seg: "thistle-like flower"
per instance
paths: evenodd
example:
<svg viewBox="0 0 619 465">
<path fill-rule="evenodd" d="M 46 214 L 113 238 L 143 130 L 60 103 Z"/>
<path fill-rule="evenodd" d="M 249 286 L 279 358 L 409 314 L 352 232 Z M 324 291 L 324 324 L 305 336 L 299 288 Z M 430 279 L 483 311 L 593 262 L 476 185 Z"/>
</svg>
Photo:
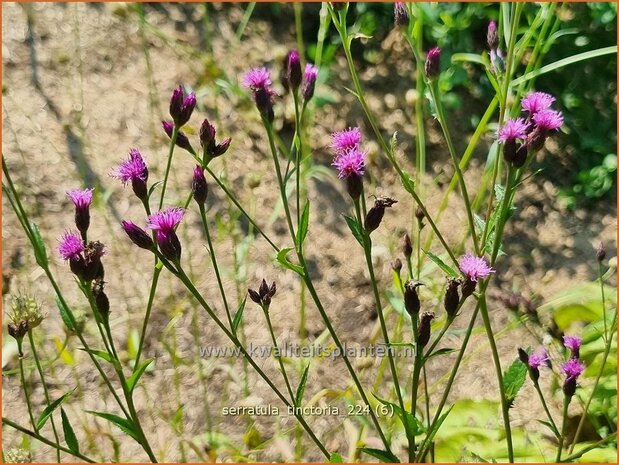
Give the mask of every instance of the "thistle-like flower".
<svg viewBox="0 0 619 465">
<path fill-rule="evenodd" d="M 197 102 L 195 93 L 191 92 L 186 95 L 182 86 L 178 86 L 173 92 L 170 102 L 169 112 L 175 124 L 179 129 L 188 122 L 195 107 Z"/>
<path fill-rule="evenodd" d="M 521 143 L 523 141 L 527 138 L 527 133 L 529 126 L 522 118 L 520 118 L 507 120 L 503 126 L 498 132 L 498 141 L 504 145 L 504 157 L 505 161 L 512 164 L 517 167 L 523 166 L 526 161 L 527 152 Z"/>
<path fill-rule="evenodd" d="M 66 231 L 61 237 L 59 241 L 58 252 L 63 259 L 69 261 L 75 261 L 80 259 L 85 247 L 80 235 L 72 231 Z"/>
<path fill-rule="evenodd" d="M 303 77 L 301 64 L 300 60 L 300 56 L 297 50 L 292 50 L 288 53 L 287 58 L 286 75 L 288 83 L 293 92 L 297 92 L 297 91 L 301 84 Z"/>
<path fill-rule="evenodd" d="M 138 226 L 134 223 L 130 221 L 123 220 L 121 224 L 125 232 L 134 244 L 141 248 L 152 251 L 155 250 L 154 242 L 149 234 L 143 229 Z"/>
<path fill-rule="evenodd" d="M 483 257 L 479 257 L 469 253 L 460 258 L 459 265 L 460 271 L 464 274 L 467 279 L 476 282 L 480 279 L 487 278 L 490 274 L 496 271 L 492 268 L 491 268 Z"/>
<path fill-rule="evenodd" d="M 75 189 L 67 192 L 67 195 L 73 203 L 75 207 L 75 225 L 82 235 L 85 236 L 90 224 L 90 214 L 89 209 L 93 199 L 93 188 L 83 190 Z"/>
<path fill-rule="evenodd" d="M 394 2 L 394 21 L 396 26 L 408 26 L 410 19 L 404 2 Z"/>
<path fill-rule="evenodd" d="M 580 353 L 580 349 L 582 342 L 582 338 L 575 336 L 566 335 L 563 337 L 564 347 L 570 350 L 572 358 L 579 358 Z"/>
<path fill-rule="evenodd" d="M 425 64 L 425 73 L 428 79 L 433 79 L 437 77 L 440 73 L 440 61 L 441 49 L 438 47 L 434 47 L 427 52 Z"/>
<path fill-rule="evenodd" d="M 317 79 L 318 73 L 318 68 L 312 64 L 308 63 L 305 67 L 303 79 L 302 92 L 303 98 L 306 103 L 310 101 L 314 95 L 315 85 Z"/>
<path fill-rule="evenodd" d="M 536 112 L 532 117 L 534 123 L 537 129 L 547 132 L 559 129 L 563 124 L 563 118 L 562 114 L 558 111 L 549 109 L 543 109 Z"/>
<path fill-rule="evenodd" d="M 331 135 L 331 147 L 337 156 L 339 155 L 355 149 L 359 149 L 362 139 L 362 135 L 360 129 L 357 127 L 350 127 L 342 131 L 336 132 Z"/>
<path fill-rule="evenodd" d="M 522 110 L 528 112 L 531 116 L 542 110 L 549 109 L 554 102 L 555 102 L 555 98 L 551 95 L 547 93 L 541 92 L 532 92 L 522 99 L 521 104 Z"/>
<path fill-rule="evenodd" d="M 532 354 L 525 357 L 526 353 L 523 349 L 519 349 L 519 353 L 521 360 L 527 364 L 529 375 L 531 379 L 534 383 L 538 382 L 540 374 L 539 369 L 543 366 L 550 367 L 550 358 L 546 350 L 542 349 Z"/>
<path fill-rule="evenodd" d="M 162 254 L 167 258 L 175 262 L 180 260 L 182 248 L 175 230 L 182 220 L 184 215 L 184 210 L 171 207 L 150 215 L 147 227 L 152 230 L 156 231 L 156 239 Z"/>
<path fill-rule="evenodd" d="M 490 50 L 495 50 L 498 48 L 499 42 L 498 30 L 496 21 L 493 20 L 489 22 L 487 32 L 487 43 Z"/>
<path fill-rule="evenodd" d="M 571 398 L 575 393 L 577 386 L 577 382 L 578 378 L 584 371 L 586 367 L 584 363 L 580 360 L 576 358 L 571 358 L 562 365 L 562 370 L 566 377 L 563 386 L 563 391 L 566 397 Z"/>
<path fill-rule="evenodd" d="M 40 305 L 34 297 L 27 295 L 18 294 L 13 296 L 11 304 L 11 311 L 8 315 L 9 321 L 9 328 L 12 326 L 16 336 L 12 334 L 11 335 L 16 338 L 24 335 L 20 333 L 25 328 L 31 330 L 39 326 L 45 317 L 45 316 Z"/>
<path fill-rule="evenodd" d="M 179 130 L 176 138 L 175 145 L 193 154 L 195 152 L 188 138 L 183 132 Z M 172 138 L 174 126 L 174 122 L 162 120 L 162 126 L 165 132 L 169 138 Z"/>
<path fill-rule="evenodd" d="M 352 149 L 345 152 L 341 153 L 333 160 L 332 164 L 338 171 L 338 178 L 343 179 L 353 176 L 360 177 L 364 175 L 366 153 L 358 149 Z"/>
<path fill-rule="evenodd" d="M 129 152 L 129 158 L 121 163 L 112 175 L 114 177 L 120 180 L 125 185 L 129 182 L 131 182 L 132 188 L 136 196 L 142 200 L 146 200 L 148 194 L 147 189 L 148 169 L 141 154 L 138 149 L 132 148 Z"/>
<path fill-rule="evenodd" d="M 265 310 L 269 308 L 272 298 L 276 292 L 276 283 L 274 282 L 269 286 L 264 278 L 259 286 L 258 290 L 248 289 L 248 293 L 252 301 L 253 301 L 259 305 Z"/>
<path fill-rule="evenodd" d="M 271 88 L 272 83 L 269 72 L 266 68 L 263 67 L 259 68 L 253 68 L 244 75 L 243 85 L 251 90 L 253 95 L 254 101 L 259 111 L 267 121 L 272 122 L 274 117 L 273 110 L 273 98 L 275 93 Z"/>
</svg>

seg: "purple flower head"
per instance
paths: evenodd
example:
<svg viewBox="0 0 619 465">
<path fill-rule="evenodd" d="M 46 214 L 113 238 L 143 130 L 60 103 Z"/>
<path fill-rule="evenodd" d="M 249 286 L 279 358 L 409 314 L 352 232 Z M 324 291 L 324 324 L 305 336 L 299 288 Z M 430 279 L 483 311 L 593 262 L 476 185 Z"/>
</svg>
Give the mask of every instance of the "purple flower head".
<svg viewBox="0 0 619 465">
<path fill-rule="evenodd" d="M 562 366 L 562 371 L 566 376 L 566 380 L 570 381 L 574 381 L 582 374 L 585 369 L 585 364 L 581 361 L 575 358 L 572 358 L 566 362 Z"/>
<path fill-rule="evenodd" d="M 572 358 L 579 358 L 580 352 L 579 353 L 582 342 L 582 338 L 575 336 L 565 335 L 563 338 L 564 346 L 571 351 Z"/>
<path fill-rule="evenodd" d="M 112 174 L 112 176 L 120 180 L 125 185 L 129 182 L 131 182 L 133 190 L 137 197 L 144 200 L 147 196 L 147 187 L 146 183 L 148 178 L 148 169 L 140 153 L 137 149 L 132 148 L 129 152 L 129 159 L 122 162 Z"/>
<path fill-rule="evenodd" d="M 176 125 L 180 128 L 188 122 L 195 107 L 197 102 L 195 93 L 193 91 L 186 96 L 182 86 L 178 86 L 173 92 L 170 102 L 170 109 L 169 107 L 170 114 Z"/>
<path fill-rule="evenodd" d="M 480 279 L 488 277 L 492 273 L 496 271 L 491 268 L 483 257 L 479 257 L 467 252 L 460 260 L 459 265 L 460 271 L 471 281 L 476 282 Z"/>
<path fill-rule="evenodd" d="M 201 165 L 196 165 L 193 173 L 192 186 L 192 192 L 194 200 L 200 205 L 204 205 L 207 199 L 208 191 L 208 186 L 204 174 L 204 169 Z"/>
<path fill-rule="evenodd" d="M 195 153 L 193 147 L 192 147 L 188 138 L 183 132 L 179 130 L 176 138 L 175 145 L 186 150 L 191 153 Z M 165 132 L 169 138 L 172 138 L 174 123 L 170 121 L 166 121 L 162 121 L 162 126 Z"/>
<path fill-rule="evenodd" d="M 542 366 L 549 366 L 550 358 L 546 350 L 543 349 L 528 356 L 528 363 L 529 367 L 534 369 L 538 369 Z"/>
<path fill-rule="evenodd" d="M 338 177 L 341 179 L 348 178 L 352 176 L 359 177 L 364 176 L 365 160 L 366 153 L 358 148 L 352 148 L 352 149 L 339 153 L 334 159 L 332 164 L 338 171 Z"/>
<path fill-rule="evenodd" d="M 305 68 L 303 80 L 303 87 L 302 91 L 303 97 L 305 102 L 308 102 L 313 97 L 314 93 L 316 80 L 318 75 L 318 68 L 312 64 L 308 63 Z"/>
<path fill-rule="evenodd" d="M 440 61 L 441 49 L 438 47 L 434 47 L 427 52 L 425 66 L 425 72 L 426 76 L 430 79 L 437 77 L 440 73 Z"/>
<path fill-rule="evenodd" d="M 262 115 L 270 122 L 273 120 L 273 97 L 276 93 L 270 87 L 272 83 L 271 81 L 269 71 L 263 67 L 261 68 L 253 68 L 244 76 L 243 85 L 252 91 L 255 104 Z"/>
<path fill-rule="evenodd" d="M 291 50 L 287 56 L 286 76 L 289 84 L 295 93 L 301 84 L 303 78 L 301 64 L 300 60 L 300 56 L 297 50 Z"/>
<path fill-rule="evenodd" d="M 487 41 L 489 49 L 494 51 L 498 48 L 499 42 L 497 23 L 493 20 L 489 22 L 487 32 Z"/>
<path fill-rule="evenodd" d="M 253 91 L 260 89 L 266 89 L 270 87 L 272 83 L 270 77 L 269 71 L 264 67 L 254 68 L 247 72 L 244 77 L 243 85 Z"/>
<path fill-rule="evenodd" d="M 222 155 L 228 150 L 231 142 L 230 138 L 225 139 L 219 143 L 216 142 L 216 128 L 206 119 L 204 119 L 199 132 L 200 142 L 205 152 L 212 158 Z"/>
<path fill-rule="evenodd" d="M 83 241 L 80 236 L 76 233 L 72 231 L 66 231 L 61 237 L 59 241 L 58 251 L 61 257 L 65 260 L 77 260 L 81 259 L 81 254 L 85 249 Z"/>
<path fill-rule="evenodd" d="M 410 20 L 409 17 L 408 12 L 404 3 L 402 2 L 394 2 L 394 21 L 396 26 L 407 26 Z"/>
<path fill-rule="evenodd" d="M 563 118 L 562 114 L 558 111 L 548 109 L 538 110 L 535 114 L 533 114 L 532 118 L 537 128 L 542 131 L 550 131 L 559 129 L 563 124 Z"/>
<path fill-rule="evenodd" d="M 333 133 L 331 136 L 331 146 L 337 155 L 344 153 L 353 149 L 358 149 L 362 139 L 362 135 L 360 129 L 357 127 L 351 127 L 345 130 Z"/>
<path fill-rule="evenodd" d="M 515 119 L 508 119 L 498 132 L 498 140 L 503 143 L 510 141 L 515 141 L 517 138 L 522 140 L 526 138 L 526 133 L 528 125 L 522 118 Z"/>
<path fill-rule="evenodd" d="M 171 207 L 160 211 L 149 216 L 147 227 L 150 229 L 163 232 L 174 232 L 175 229 L 179 224 L 183 218 L 184 214 L 184 210 L 176 207 Z"/>
<path fill-rule="evenodd" d="M 92 202 L 93 196 L 93 188 L 91 188 L 82 190 L 76 189 L 67 192 L 67 195 L 74 204 L 77 209 L 88 209 Z"/>
<path fill-rule="evenodd" d="M 551 95 L 543 92 L 532 92 L 522 99 L 521 106 L 523 111 L 527 111 L 531 116 L 542 110 L 549 109 L 551 105 L 555 102 L 555 98 Z"/>
</svg>

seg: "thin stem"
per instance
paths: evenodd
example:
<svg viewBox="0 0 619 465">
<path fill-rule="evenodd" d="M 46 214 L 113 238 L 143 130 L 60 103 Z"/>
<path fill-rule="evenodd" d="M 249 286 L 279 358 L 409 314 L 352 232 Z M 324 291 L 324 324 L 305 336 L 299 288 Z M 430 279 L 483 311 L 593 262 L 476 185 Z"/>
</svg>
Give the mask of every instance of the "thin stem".
<svg viewBox="0 0 619 465">
<path fill-rule="evenodd" d="M 218 285 L 230 327 L 232 328 L 233 321 L 226 296 L 218 265 L 214 247 L 211 238 L 204 204 L 199 204 L 200 214 L 208 246 L 212 264 L 215 272 Z"/>
<path fill-rule="evenodd" d="M 422 351 L 417 345 L 418 325 L 418 315 L 411 315 L 412 333 L 415 346 L 415 357 L 413 369 L 411 395 L 411 414 L 416 418 L 417 403 L 420 371 L 421 367 Z M 413 462 L 416 449 L 415 440 L 415 436 L 413 436 L 410 444 L 409 445 L 409 462 Z"/>
<path fill-rule="evenodd" d="M 271 319 L 269 313 L 269 308 L 263 306 L 263 310 L 267 323 L 269 332 L 272 340 L 273 346 L 275 350 L 275 357 L 278 362 L 287 388 L 290 396 L 291 402 L 293 405 L 297 406 L 295 396 L 292 389 L 283 361 L 282 357 L 274 332 L 272 325 Z"/>
<path fill-rule="evenodd" d="M 534 382 L 534 386 L 540 398 L 543 407 L 549 421 L 553 427 L 555 431 L 559 432 L 558 431 L 556 424 L 553 419 L 546 402 L 545 399 L 538 382 Z"/>
<path fill-rule="evenodd" d="M 5 417 L 2 417 L 2 423 L 7 425 L 49 446 L 78 458 L 86 462 L 91 463 L 96 463 L 98 462 L 78 452 L 71 451 L 71 450 L 42 436 L 38 432 L 32 431 L 12 421 Z"/>
<path fill-rule="evenodd" d="M 177 137 L 180 128 L 178 128 L 176 124 L 174 124 L 172 134 L 170 139 L 170 143 L 165 173 L 159 202 L 158 207 L 160 211 L 163 205 L 169 176 L 172 161 Z"/>
<path fill-rule="evenodd" d="M 46 381 L 43 370 L 41 366 L 34 342 L 31 328 L 28 331 L 28 337 L 33 355 L 41 381 L 43 387 L 46 403 L 46 407 L 49 407 L 50 403 L 50 399 Z M 57 444 L 59 442 L 58 435 L 53 417 L 54 416 L 50 416 L 50 418 L 53 434 Z M 57 462 L 60 463 L 60 450 L 56 449 Z"/>
<path fill-rule="evenodd" d="M 565 396 L 564 398 L 562 414 L 562 426 L 560 435 L 559 440 L 555 462 L 559 463 L 561 460 L 562 451 L 566 434 L 567 426 L 568 412 L 568 408 L 571 400 L 571 396 Z"/>
<path fill-rule="evenodd" d="M 35 422 L 31 403 L 29 394 L 27 390 L 26 384 L 25 375 L 23 364 L 23 356 L 22 343 L 23 339 L 17 339 L 20 379 L 24 393 L 25 397 L 30 420 L 33 428 L 37 431 L 37 423 Z"/>
<path fill-rule="evenodd" d="M 134 369 L 137 369 L 143 349 L 145 341 L 148 324 L 150 319 L 150 315 L 153 307 L 159 277 L 162 271 L 162 267 L 157 265 L 157 262 L 153 270 L 153 276 L 150 289 L 148 301 L 143 323 L 138 347 L 134 365 Z"/>
</svg>

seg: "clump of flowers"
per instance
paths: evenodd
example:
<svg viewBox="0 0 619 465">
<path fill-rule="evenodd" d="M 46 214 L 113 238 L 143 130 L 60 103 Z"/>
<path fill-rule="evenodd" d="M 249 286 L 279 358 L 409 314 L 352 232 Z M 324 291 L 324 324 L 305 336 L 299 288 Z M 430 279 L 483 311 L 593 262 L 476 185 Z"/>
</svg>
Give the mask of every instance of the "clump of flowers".
<svg viewBox="0 0 619 465">
<path fill-rule="evenodd" d="M 253 301 L 259 305 L 264 309 L 268 309 L 270 305 L 272 297 L 276 294 L 276 283 L 274 282 L 269 286 L 264 278 L 257 290 L 248 289 L 248 294 Z"/>
</svg>

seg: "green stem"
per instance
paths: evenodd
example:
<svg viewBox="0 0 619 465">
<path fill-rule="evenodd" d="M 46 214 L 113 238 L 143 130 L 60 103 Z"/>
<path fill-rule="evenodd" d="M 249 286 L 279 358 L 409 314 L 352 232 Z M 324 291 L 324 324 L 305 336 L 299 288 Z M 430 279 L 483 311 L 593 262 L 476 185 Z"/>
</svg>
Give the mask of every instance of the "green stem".
<svg viewBox="0 0 619 465">
<path fill-rule="evenodd" d="M 562 414 L 562 425 L 561 432 L 559 440 L 555 462 L 559 463 L 561 460 L 562 451 L 565 439 L 567 427 L 568 412 L 568 408 L 572 397 L 565 396 L 564 398 Z"/>
<path fill-rule="evenodd" d="M 158 206 L 158 210 L 161 210 L 163 206 L 169 175 L 175 147 L 176 141 L 180 128 L 178 128 L 176 124 L 174 124 L 172 134 L 171 136 L 169 149 L 166 168 L 163 182 L 162 187 L 160 199 Z"/>
<path fill-rule="evenodd" d="M 217 282 L 224 305 L 230 328 L 232 328 L 233 321 L 226 296 L 218 265 L 214 247 L 212 241 L 206 216 L 205 208 L 204 204 L 199 204 L 200 214 L 209 249 L 209 253 L 216 276 Z"/>
<path fill-rule="evenodd" d="M 276 358 L 278 362 L 288 391 L 290 396 L 291 402 L 293 405 L 297 406 L 296 399 L 289 380 L 283 361 L 281 353 L 275 336 L 270 317 L 269 312 L 269 308 L 263 306 L 263 311 L 267 322 L 268 328 L 276 354 L 275 358 Z"/>
<path fill-rule="evenodd" d="M 153 270 L 153 275 L 149 295 L 148 301 L 143 323 L 138 347 L 134 365 L 134 369 L 137 369 L 143 349 L 145 341 L 148 324 L 150 319 L 150 315 L 153 307 L 159 277 L 162 271 L 162 267 L 157 265 L 157 262 Z"/>
<path fill-rule="evenodd" d="M 30 344 L 32 352 L 41 381 L 43 387 L 46 403 L 46 407 L 49 407 L 50 403 L 50 399 L 46 381 L 43 370 L 41 366 L 34 342 L 31 328 L 28 331 L 28 337 Z M 58 435 L 53 417 L 54 416 L 50 416 L 50 419 L 53 433 L 56 443 L 59 443 Z M 57 462 L 60 463 L 60 450 L 56 448 Z"/>
<path fill-rule="evenodd" d="M 19 367 L 20 375 L 20 379 L 24 393 L 30 420 L 33 427 L 36 432 L 38 430 L 36 421 L 35 423 L 31 402 L 27 388 L 24 369 L 23 364 L 23 356 L 22 343 L 23 339 L 17 339 L 18 351 Z"/>
<path fill-rule="evenodd" d="M 554 431 L 558 432 L 558 430 L 556 424 L 553 419 L 546 402 L 545 399 L 538 382 L 534 382 L 534 386 L 538 394 L 544 410 L 550 422 L 554 429 Z"/>
</svg>

